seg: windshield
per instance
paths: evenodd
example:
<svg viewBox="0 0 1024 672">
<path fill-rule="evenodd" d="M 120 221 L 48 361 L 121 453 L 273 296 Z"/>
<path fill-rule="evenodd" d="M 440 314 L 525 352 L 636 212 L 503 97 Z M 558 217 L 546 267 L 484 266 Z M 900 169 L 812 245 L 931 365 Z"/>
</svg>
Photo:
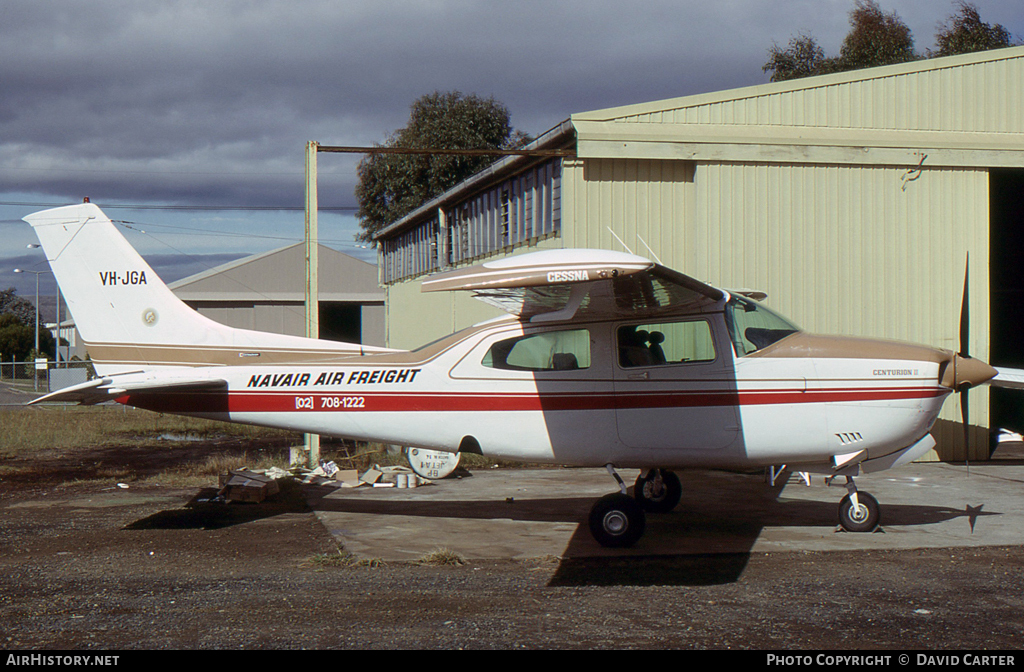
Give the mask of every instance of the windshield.
<svg viewBox="0 0 1024 672">
<path fill-rule="evenodd" d="M 744 356 L 766 347 L 798 331 L 798 327 L 768 308 L 742 296 L 733 296 L 727 304 L 725 314 L 727 326 L 738 357 Z"/>
</svg>

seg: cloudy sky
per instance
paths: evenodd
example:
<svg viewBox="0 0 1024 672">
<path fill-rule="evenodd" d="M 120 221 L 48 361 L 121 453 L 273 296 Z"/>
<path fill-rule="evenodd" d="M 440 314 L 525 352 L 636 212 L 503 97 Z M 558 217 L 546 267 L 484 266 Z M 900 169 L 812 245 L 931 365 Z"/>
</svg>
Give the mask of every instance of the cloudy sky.
<svg viewBox="0 0 1024 672">
<path fill-rule="evenodd" d="M 35 276 L 10 272 L 16 267 L 46 270 L 41 251 L 25 248 L 36 239 L 21 217 L 43 207 L 79 202 L 87 195 L 114 219 L 131 223 L 124 233 L 168 281 L 237 257 L 302 240 L 303 150 L 308 139 L 331 145 L 372 145 L 406 124 L 411 101 L 428 92 L 454 90 L 497 98 L 510 109 L 514 126 L 536 136 L 578 112 L 767 82 L 761 68 L 773 43 L 784 45 L 799 32 L 812 34 L 829 55 L 838 53 L 854 0 L 570 0 L 380 0 L 376 2 L 292 0 L 190 0 L 150 2 L 103 0 L 9 0 L 0 7 L 0 289 L 15 285 L 24 296 L 35 293 Z M 373 260 L 373 252 L 355 246 L 355 156 L 320 154 L 320 205 L 338 210 L 321 213 L 321 238 L 334 248 Z M 954 11 L 954 2 L 943 0 L 879 0 L 884 11 L 895 10 L 913 31 L 919 53 L 933 47 L 937 25 Z M 1024 3 L 1019 0 L 974 0 L 984 21 L 1005 25 L 1019 40 L 1024 34 Z M 53 293 L 53 278 L 42 275 L 41 292 Z"/>
</svg>

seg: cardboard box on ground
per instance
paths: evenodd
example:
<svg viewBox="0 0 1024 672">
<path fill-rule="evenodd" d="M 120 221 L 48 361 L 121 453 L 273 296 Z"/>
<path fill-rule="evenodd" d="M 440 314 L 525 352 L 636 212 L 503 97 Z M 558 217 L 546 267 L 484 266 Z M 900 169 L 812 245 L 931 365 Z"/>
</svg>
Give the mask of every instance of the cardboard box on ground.
<svg viewBox="0 0 1024 672">
<path fill-rule="evenodd" d="M 275 467 L 265 470 L 251 470 L 244 467 L 220 476 L 221 491 L 217 494 L 229 502 L 258 503 L 280 492 L 279 479 L 292 478 L 303 484 L 344 488 L 370 487 L 383 488 L 411 488 L 432 484 L 430 480 L 418 476 L 411 469 L 401 466 L 383 466 L 375 465 L 361 474 L 356 470 L 341 469 L 333 462 L 326 462 L 314 469 L 294 468 L 288 471 Z"/>
</svg>

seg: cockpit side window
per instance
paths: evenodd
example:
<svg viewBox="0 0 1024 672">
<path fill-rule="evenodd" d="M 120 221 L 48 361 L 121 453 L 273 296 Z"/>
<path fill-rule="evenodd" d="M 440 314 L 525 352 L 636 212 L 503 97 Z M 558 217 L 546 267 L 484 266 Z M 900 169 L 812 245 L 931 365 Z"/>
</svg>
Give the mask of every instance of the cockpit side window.
<svg viewBox="0 0 1024 672">
<path fill-rule="evenodd" d="M 790 335 L 799 331 L 798 327 L 768 308 L 744 297 L 734 295 L 726 306 L 725 314 L 726 322 L 737 356 L 744 356 L 769 346 Z"/>
<path fill-rule="evenodd" d="M 710 324 L 704 320 L 691 320 L 677 322 L 621 326 L 617 331 L 620 367 L 625 368 L 706 362 L 712 362 L 717 358 Z"/>
</svg>

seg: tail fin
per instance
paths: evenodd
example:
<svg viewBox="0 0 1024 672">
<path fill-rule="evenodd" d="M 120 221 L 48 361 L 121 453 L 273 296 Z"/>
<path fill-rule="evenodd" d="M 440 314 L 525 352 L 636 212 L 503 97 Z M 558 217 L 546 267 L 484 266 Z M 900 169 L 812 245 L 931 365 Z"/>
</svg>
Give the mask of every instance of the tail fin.
<svg viewBox="0 0 1024 672">
<path fill-rule="evenodd" d="M 237 364 L 274 364 L 325 361 L 382 349 L 227 327 L 202 316 L 177 298 L 95 204 L 86 203 L 33 213 L 24 218 L 34 228 L 95 367 L 99 375 L 169 366 L 209 366 Z"/>
</svg>

